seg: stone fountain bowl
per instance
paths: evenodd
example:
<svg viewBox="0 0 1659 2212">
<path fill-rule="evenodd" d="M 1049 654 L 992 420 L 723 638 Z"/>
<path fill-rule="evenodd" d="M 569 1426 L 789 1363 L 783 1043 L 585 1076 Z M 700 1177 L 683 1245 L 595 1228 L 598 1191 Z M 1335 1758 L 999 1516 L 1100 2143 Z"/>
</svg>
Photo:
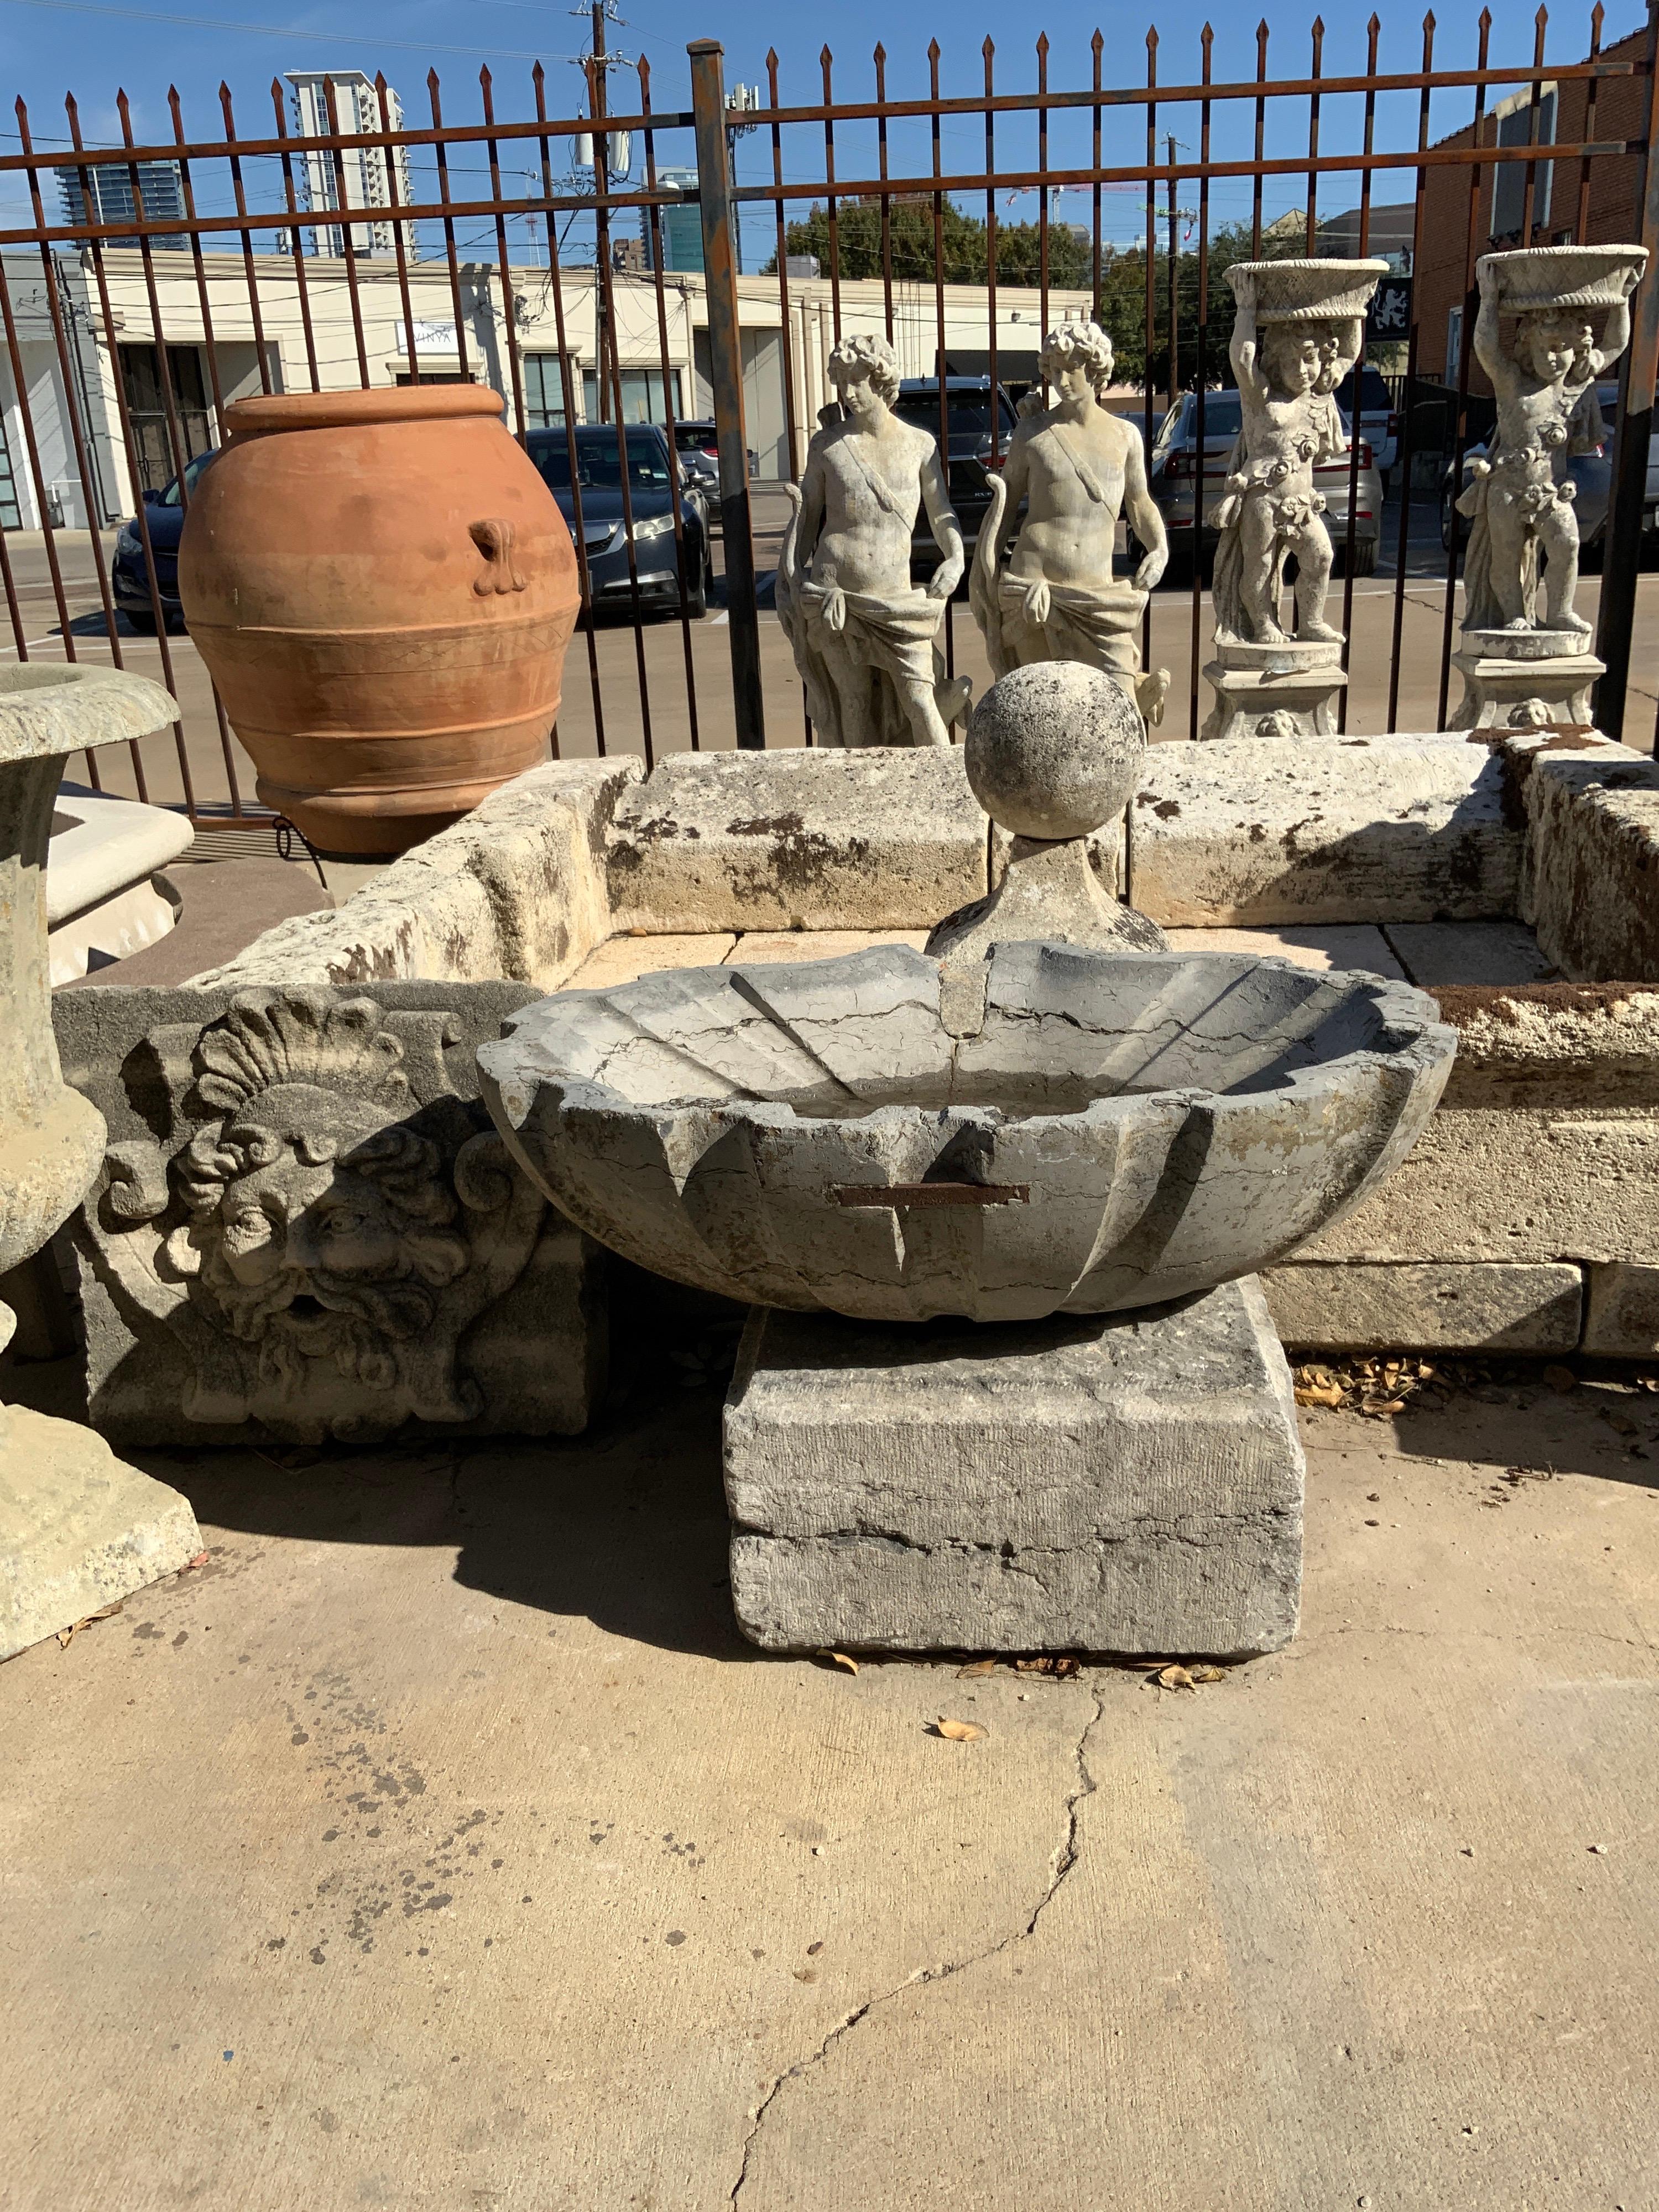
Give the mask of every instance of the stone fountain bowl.
<svg viewBox="0 0 1659 2212">
<path fill-rule="evenodd" d="M 906 947 L 882 947 L 820 963 L 667 971 L 614 989 L 556 994 L 515 1017 L 502 1040 L 479 1050 L 484 1097 L 507 1144 L 541 1189 L 578 1225 L 647 1270 L 742 1301 L 896 1322 L 951 1314 L 990 1322 L 1138 1308 L 1201 1291 L 1277 1261 L 1354 1202 L 1404 1158 L 1443 1090 L 1456 1042 L 1431 1000 L 1410 987 L 1364 974 L 1320 974 L 1250 956 L 1103 953 L 1048 942 L 997 946 L 985 972 L 985 1009 L 942 1019 L 940 963 Z"/>
</svg>

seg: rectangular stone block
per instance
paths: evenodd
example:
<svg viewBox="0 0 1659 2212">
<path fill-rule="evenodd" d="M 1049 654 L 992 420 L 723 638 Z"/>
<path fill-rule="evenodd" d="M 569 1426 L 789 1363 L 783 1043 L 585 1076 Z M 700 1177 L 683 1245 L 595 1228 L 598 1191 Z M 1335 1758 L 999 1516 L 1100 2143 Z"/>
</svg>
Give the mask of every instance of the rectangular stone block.
<svg viewBox="0 0 1659 2212">
<path fill-rule="evenodd" d="M 1231 1655 L 1277 1649 L 1294 1635 L 1299 1613 L 1304 1469 L 1289 1374 L 1257 1282 L 1248 1279 L 1175 1306 L 1147 1312 L 994 1327 L 937 1324 L 909 1330 L 829 1316 L 763 1310 L 751 1318 L 725 1411 L 725 1476 L 732 1528 L 732 1589 L 740 1628 L 763 1646 Z"/>
<path fill-rule="evenodd" d="M 1583 1301 L 1582 1269 L 1570 1263 L 1532 1265 L 1495 1262 L 1376 1264 L 1352 1261 L 1287 1264 L 1266 1272 L 1261 1280 L 1281 1342 L 1299 1351 L 1501 1350 L 1544 1353 L 1571 1351 L 1579 1342 Z"/>
<path fill-rule="evenodd" d="M 968 787 L 960 748 L 786 751 L 671 756 L 618 808 L 607 840 L 607 870 L 614 927 L 673 932 L 816 929 L 921 930 L 988 891 L 988 823 Z"/>
<path fill-rule="evenodd" d="M 1457 1029 L 1459 1047 L 1441 1107 L 1571 1107 L 1599 1114 L 1607 1109 L 1659 1105 L 1659 990 L 1634 985 L 1551 983 L 1501 988 L 1431 986 L 1443 1018 Z"/>
<path fill-rule="evenodd" d="M 1133 905 L 1162 925 L 1192 927 L 1389 922 L 1509 917 L 1515 914 L 1523 837 L 1504 759 L 1456 734 L 1366 738 L 1244 738 L 1153 747 L 1129 817 L 1129 869 Z"/>
<path fill-rule="evenodd" d="M 1534 927 L 1544 954 L 1573 981 L 1659 981 L 1659 765 L 1645 756 L 1594 735 L 1583 738 L 1518 737 L 1506 740 L 1504 748 L 1520 788 L 1528 831 L 1520 916 Z"/>
<path fill-rule="evenodd" d="M 369 980 L 516 981 L 545 991 L 559 988 L 611 931 L 604 860 L 605 831 L 615 807 L 642 772 L 637 759 L 547 763 L 504 784 L 462 821 L 398 859 L 337 909 L 295 916 L 266 931 L 234 960 L 191 979 L 200 987 L 281 983 L 345 985 Z"/>
<path fill-rule="evenodd" d="M 506 1152 L 479 1097 L 476 1053 L 535 992 L 515 984 L 369 983 L 341 991 L 313 987 L 102 990 L 57 995 L 53 1014 L 64 1076 L 105 1114 L 109 1139 L 103 1170 L 71 1225 L 85 1328 L 88 1417 L 99 1431 L 125 1446 L 580 1431 L 605 1384 L 606 1322 L 600 1249 L 550 1207 Z"/>
<path fill-rule="evenodd" d="M 201 1537 L 191 1506 L 182 1494 L 116 1458 L 104 1441 L 82 1426 L 21 1407 L 0 1407 L 0 1662 L 184 1566 L 201 1550 Z"/>
<path fill-rule="evenodd" d="M 1659 1354 L 1659 1264 L 1607 1263 L 1592 1266 L 1589 1272 L 1589 1301 L 1583 1344 L 1584 1352 L 1610 1358 L 1650 1359 Z"/>
<path fill-rule="evenodd" d="M 1297 1249 L 1295 1258 L 1459 1261 L 1648 1261 L 1659 1253 L 1659 1113 L 1635 1108 L 1488 1110 L 1440 1106 L 1401 1167 L 1354 1208 Z"/>
</svg>

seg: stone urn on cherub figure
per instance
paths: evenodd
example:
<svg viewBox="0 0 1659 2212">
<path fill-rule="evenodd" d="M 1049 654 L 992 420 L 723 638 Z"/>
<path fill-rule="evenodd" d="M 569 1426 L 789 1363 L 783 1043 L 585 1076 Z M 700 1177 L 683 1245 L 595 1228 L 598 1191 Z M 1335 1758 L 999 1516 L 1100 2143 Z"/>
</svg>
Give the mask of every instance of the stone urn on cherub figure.
<svg viewBox="0 0 1659 2212">
<path fill-rule="evenodd" d="M 1497 428 L 1486 457 L 1475 459 L 1456 507 L 1470 525 L 1465 562 L 1462 645 L 1453 661 L 1465 678 L 1465 695 L 1451 723 L 1456 728 L 1589 722 L 1590 690 L 1604 666 L 1588 649 L 1592 626 L 1575 610 L 1580 546 L 1573 464 L 1606 440 L 1595 384 L 1630 343 L 1630 298 L 1643 275 L 1648 255 L 1640 246 L 1535 247 L 1485 256 L 1476 264 L 1481 304 L 1472 337 L 1476 358 L 1491 380 L 1497 402 Z M 1504 319 L 1514 318 L 1506 345 Z"/>
<path fill-rule="evenodd" d="M 1238 385 L 1241 423 L 1222 496 L 1206 518 L 1220 533 L 1213 577 L 1216 659 L 1204 671 L 1216 699 L 1202 734 L 1206 738 L 1269 733 L 1291 726 L 1300 735 L 1329 734 L 1332 700 L 1346 684 L 1340 662 L 1343 635 L 1325 618 L 1334 555 L 1314 470 L 1347 453 L 1350 436 L 1334 394 L 1363 351 L 1365 312 L 1386 262 L 1302 259 L 1238 263 L 1227 270 L 1237 305 L 1229 354 Z M 1295 556 L 1295 635 L 1279 619 L 1286 566 Z"/>
</svg>

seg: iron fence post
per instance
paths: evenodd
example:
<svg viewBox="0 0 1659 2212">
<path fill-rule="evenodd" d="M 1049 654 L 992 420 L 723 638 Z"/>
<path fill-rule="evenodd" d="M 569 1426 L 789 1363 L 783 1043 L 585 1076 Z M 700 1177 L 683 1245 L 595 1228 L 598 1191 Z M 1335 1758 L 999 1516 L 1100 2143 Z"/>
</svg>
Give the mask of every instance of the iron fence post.
<svg viewBox="0 0 1659 2212">
<path fill-rule="evenodd" d="M 1623 735 L 1643 531 L 1656 380 L 1659 369 L 1659 174 L 1653 141 L 1659 126 L 1659 0 L 1649 0 L 1646 48 L 1648 76 L 1644 109 L 1638 195 L 1639 239 L 1650 255 L 1643 281 L 1632 301 L 1632 338 L 1622 367 L 1595 649 L 1607 667 L 1595 689 L 1594 718 L 1598 729 L 1616 740 Z"/>
<path fill-rule="evenodd" d="M 763 749 L 766 742 L 743 394 L 743 375 L 735 265 L 733 212 L 728 161 L 723 77 L 723 46 L 716 40 L 701 40 L 689 44 L 714 404 L 715 416 L 737 744 L 740 749 Z"/>
</svg>

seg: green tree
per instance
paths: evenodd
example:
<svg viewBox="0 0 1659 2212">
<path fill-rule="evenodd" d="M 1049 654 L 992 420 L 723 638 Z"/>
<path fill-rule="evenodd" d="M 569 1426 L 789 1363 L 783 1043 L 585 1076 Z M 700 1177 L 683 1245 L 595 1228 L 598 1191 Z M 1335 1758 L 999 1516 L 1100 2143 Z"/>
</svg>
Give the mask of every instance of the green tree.
<svg viewBox="0 0 1659 2212">
<path fill-rule="evenodd" d="M 908 198 L 890 203 L 889 234 L 891 273 L 895 281 L 930 283 L 939 272 L 946 283 L 985 284 L 988 268 L 988 233 L 985 219 L 968 215 L 947 198 L 940 209 L 939 237 L 936 242 L 933 206 L 928 199 Z M 805 218 L 786 227 L 787 254 L 814 256 L 823 274 L 848 280 L 878 278 L 884 274 L 880 204 L 861 201 L 840 205 L 837 210 L 834 252 L 827 206 L 813 204 Z M 997 274 L 1000 283 L 1035 287 L 1041 282 L 1041 227 L 1030 222 L 996 227 Z M 1092 251 L 1090 240 L 1067 224 L 1050 223 L 1048 235 L 1049 283 L 1057 289 L 1087 289 L 1092 275 Z M 776 273 L 775 253 L 763 273 Z"/>
<path fill-rule="evenodd" d="M 1113 338 L 1119 382 L 1143 387 L 1149 374 L 1145 249 L 1103 246 L 1096 318 Z M 816 204 L 785 232 L 788 254 L 816 256 L 821 272 L 848 280 L 883 276 L 882 212 L 878 204 L 854 201 L 838 207 L 833 255 L 827 207 Z M 1249 223 L 1219 225 L 1208 237 L 1208 313 L 1203 351 L 1206 376 L 1230 381 L 1227 350 L 1234 302 L 1225 270 L 1238 260 L 1254 258 Z M 937 272 L 934 210 L 928 198 L 907 198 L 890 203 L 889 248 L 894 281 L 932 283 Z M 941 209 L 939 258 L 945 283 L 983 285 L 988 280 L 988 224 L 945 199 Z M 1191 245 L 1176 253 L 1176 390 L 1189 386 L 1199 372 L 1199 259 Z M 1079 227 L 1052 222 L 1048 229 L 1048 280 L 1054 290 L 1090 289 L 1093 281 L 1093 241 Z M 1037 223 L 997 224 L 997 276 L 1000 284 L 1035 288 L 1041 281 L 1041 230 Z M 1169 251 L 1153 245 L 1153 313 L 1150 368 L 1154 392 L 1168 392 L 1170 381 Z M 1259 258 L 1300 257 L 1304 234 L 1297 228 L 1264 234 Z M 764 273 L 776 273 L 775 255 Z"/>
<path fill-rule="evenodd" d="M 1103 257 L 1096 315 L 1114 342 L 1118 380 L 1138 386 L 1147 381 L 1146 267 L 1144 249 L 1109 249 Z M 1209 237 L 1207 261 L 1207 319 L 1203 350 L 1204 373 L 1210 380 L 1231 381 L 1227 350 L 1235 301 L 1225 272 L 1237 261 L 1250 258 L 1299 258 L 1304 249 L 1301 234 L 1264 234 L 1259 255 L 1254 252 L 1249 223 L 1220 225 Z M 1175 389 L 1190 386 L 1199 373 L 1199 260 L 1195 250 L 1178 251 L 1176 261 L 1176 356 Z M 1150 370 L 1154 393 L 1169 392 L 1170 383 L 1169 314 L 1170 264 L 1168 252 L 1154 248 L 1152 275 L 1153 307 Z"/>
</svg>

